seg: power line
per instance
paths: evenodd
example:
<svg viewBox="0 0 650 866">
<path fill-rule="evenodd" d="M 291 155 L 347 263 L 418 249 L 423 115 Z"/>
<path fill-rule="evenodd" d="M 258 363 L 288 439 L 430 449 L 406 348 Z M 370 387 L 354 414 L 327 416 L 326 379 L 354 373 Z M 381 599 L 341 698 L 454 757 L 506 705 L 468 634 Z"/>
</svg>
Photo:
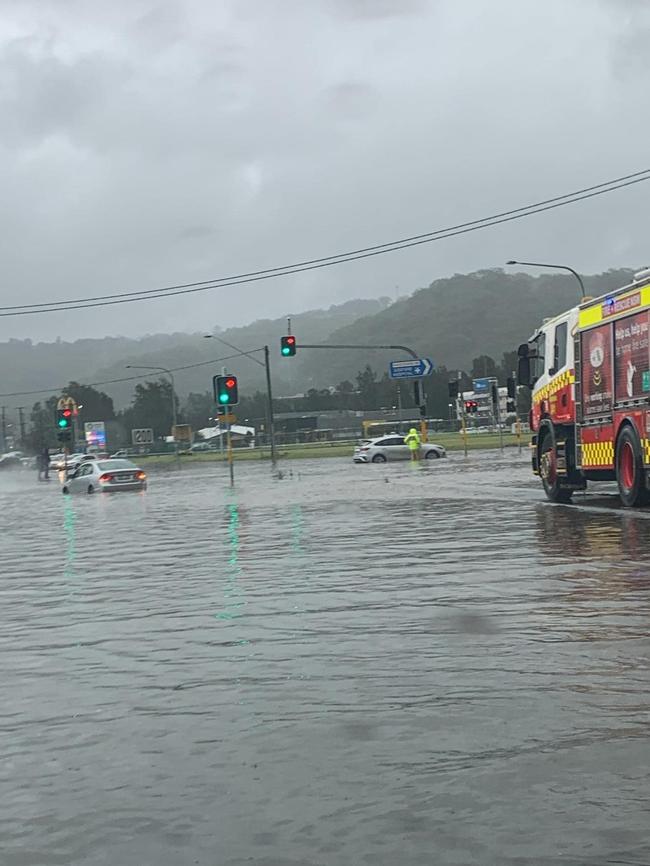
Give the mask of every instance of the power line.
<svg viewBox="0 0 650 866">
<path fill-rule="evenodd" d="M 36 304 L 0 307 L 0 317 L 25 315 L 99 307 L 187 294 L 234 286 L 322 268 L 401 250 L 425 243 L 429 243 L 501 224 L 609 193 L 650 179 L 650 168 L 573 192 L 480 219 L 390 242 L 335 255 L 274 268 L 227 277 L 148 290 L 62 301 L 43 302 Z"/>
<path fill-rule="evenodd" d="M 221 362 L 245 355 L 251 354 L 254 349 L 249 352 L 240 352 L 230 355 L 182 366 L 169 368 L 170 372 L 182 371 Z M 65 391 L 68 385 L 67 385 L 21 392 L 12 392 L 0 394 L 0 398 L 20 396 L 30 396 L 44 394 L 53 394 Z M 152 378 L 150 374 L 141 374 L 114 379 L 88 383 L 77 383 L 84 387 L 94 387 L 104 385 L 113 384 L 143 379 Z"/>
</svg>

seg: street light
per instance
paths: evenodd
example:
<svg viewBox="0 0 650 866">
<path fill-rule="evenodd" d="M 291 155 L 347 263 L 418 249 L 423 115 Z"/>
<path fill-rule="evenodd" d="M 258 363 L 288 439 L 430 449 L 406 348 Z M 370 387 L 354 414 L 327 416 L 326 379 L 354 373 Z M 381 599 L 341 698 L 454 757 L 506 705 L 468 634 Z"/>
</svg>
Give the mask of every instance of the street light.
<svg viewBox="0 0 650 866">
<path fill-rule="evenodd" d="M 176 439 L 177 414 L 176 409 L 176 401 L 174 377 L 172 373 L 169 369 L 159 366 L 126 365 L 126 369 L 132 369 L 153 370 L 163 372 L 169 376 L 171 384 L 172 418 L 172 434 L 173 438 L 176 462 L 179 463 L 179 458 L 178 445 Z"/>
<path fill-rule="evenodd" d="M 577 271 L 567 265 L 543 263 L 527 262 L 514 260 L 510 260 L 505 263 L 508 265 L 518 265 L 534 267 L 561 269 L 570 272 L 575 277 L 579 284 L 582 298 L 587 297 L 582 279 Z"/>
</svg>

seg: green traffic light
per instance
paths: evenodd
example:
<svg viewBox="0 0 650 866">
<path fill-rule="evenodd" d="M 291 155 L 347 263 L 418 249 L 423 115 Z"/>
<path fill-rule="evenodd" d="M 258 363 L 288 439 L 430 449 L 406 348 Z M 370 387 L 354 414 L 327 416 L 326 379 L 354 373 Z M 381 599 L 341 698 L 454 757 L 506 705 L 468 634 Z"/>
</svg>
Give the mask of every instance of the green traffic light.
<svg viewBox="0 0 650 866">
<path fill-rule="evenodd" d="M 219 401 L 224 404 L 229 402 L 229 395 L 226 393 L 221 393 L 219 396 Z"/>
<path fill-rule="evenodd" d="M 290 354 L 290 350 L 288 346 L 283 346 L 281 352 L 282 350 L 282 354 L 286 356 Z"/>
</svg>

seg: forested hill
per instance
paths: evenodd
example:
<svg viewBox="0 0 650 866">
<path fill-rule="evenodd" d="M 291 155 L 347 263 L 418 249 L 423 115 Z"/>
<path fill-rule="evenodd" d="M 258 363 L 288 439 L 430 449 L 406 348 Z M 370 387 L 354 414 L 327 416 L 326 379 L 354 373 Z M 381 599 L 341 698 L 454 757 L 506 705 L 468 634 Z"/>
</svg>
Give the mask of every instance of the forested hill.
<svg viewBox="0 0 650 866">
<path fill-rule="evenodd" d="M 208 325 L 203 333 L 153 334 L 137 339 L 118 337 L 93 339 L 74 334 L 74 316 L 70 320 L 70 337 L 62 340 L 34 343 L 30 340 L 11 340 L 0 343 L 0 393 L 37 390 L 43 388 L 56 390 L 69 381 L 96 382 L 128 376 L 126 364 L 144 364 L 171 367 L 181 366 L 224 355 L 232 355 L 232 350 L 216 340 L 204 340 L 202 334 L 212 332 L 243 349 L 256 348 L 268 342 L 272 346 L 279 343 L 280 335 L 286 332 L 286 317 L 270 320 L 257 320 L 248 325 L 221 331 Z M 361 317 L 379 312 L 390 303 L 389 298 L 354 300 L 327 308 L 302 312 L 292 317 L 293 328 L 311 342 L 322 342 L 335 330 Z M 177 376 L 177 386 L 180 394 L 209 389 L 212 372 L 209 368 L 199 368 Z M 132 395 L 134 382 L 103 387 L 119 406 L 129 405 Z M 248 361 L 245 369 L 241 367 L 245 387 L 263 385 L 263 370 Z M 1 403 L 21 405 L 18 398 L 2 398 Z M 38 396 L 24 398 L 28 404 L 37 400 Z"/>
<path fill-rule="evenodd" d="M 441 279 L 371 316 L 366 316 L 333 332 L 328 342 L 344 344 L 402 344 L 412 347 L 422 356 L 432 358 L 436 364 L 453 368 L 468 369 L 474 356 L 487 354 L 499 360 L 504 352 L 516 349 L 544 319 L 576 304 L 579 299 L 579 285 L 572 275 L 559 272 L 534 276 L 523 273 L 506 273 L 498 268 Z M 368 361 L 382 373 L 389 359 L 396 356 L 394 352 L 378 352 L 363 357 L 357 352 L 337 350 L 324 359 L 322 351 L 301 357 L 301 376 L 318 385 L 337 383 Z M 612 270 L 602 274 L 584 277 L 586 292 L 595 296 L 626 284 L 631 278 L 631 270 Z"/>
<path fill-rule="evenodd" d="M 473 358 L 485 354 L 499 360 L 504 352 L 514 350 L 544 319 L 578 303 L 578 283 L 571 275 L 558 272 L 540 275 L 488 270 L 441 279 L 392 304 L 387 299 L 360 300 L 291 316 L 298 343 L 401 344 L 414 348 L 421 356 L 432 358 L 437 366 L 469 370 Z M 128 376 L 127 363 L 178 368 L 233 353 L 216 339 L 204 340 L 201 334 L 160 334 L 139 339 L 109 338 L 32 344 L 30 340 L 0 342 L 0 393 L 59 387 L 72 380 L 88 384 Z M 242 349 L 253 349 L 268 343 L 271 348 L 274 389 L 278 397 L 355 380 L 357 372 L 369 364 L 382 376 L 390 359 L 404 356 L 390 351 L 300 350 L 295 358 L 280 358 L 279 337 L 286 332 L 286 317 L 270 320 L 259 320 L 247 326 L 214 333 Z M 191 392 L 205 392 L 211 388 L 211 377 L 220 367 L 201 366 L 176 373 L 176 388 L 182 400 Z M 245 395 L 264 388 L 264 369 L 244 358 L 228 364 L 240 376 L 240 390 Z M 599 295 L 629 282 L 632 271 L 620 270 L 583 278 L 589 294 Z M 135 382 L 101 386 L 114 399 L 117 408 L 130 404 Z M 39 396 L 27 397 L 22 401 L 18 398 L 1 399 L 7 406 L 33 403 Z"/>
</svg>

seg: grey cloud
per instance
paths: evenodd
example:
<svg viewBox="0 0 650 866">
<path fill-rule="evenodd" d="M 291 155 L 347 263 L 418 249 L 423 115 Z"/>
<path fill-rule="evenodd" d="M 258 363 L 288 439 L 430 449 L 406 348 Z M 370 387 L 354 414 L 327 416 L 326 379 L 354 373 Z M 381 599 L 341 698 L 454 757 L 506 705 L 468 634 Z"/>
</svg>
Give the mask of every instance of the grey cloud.
<svg viewBox="0 0 650 866">
<path fill-rule="evenodd" d="M 326 4 L 339 14 L 352 19 L 381 19 L 416 15 L 425 11 L 428 5 L 426 0 L 325 0 Z"/>
<path fill-rule="evenodd" d="M 372 0 L 273 0 L 169 0 L 122 0 L 93 4 L 80 0 L 4 0 L 0 48 L 0 188 L 4 197 L 0 223 L 3 271 L 0 301 L 5 304 L 140 289 L 257 269 L 354 248 L 465 221 L 637 169 L 645 163 L 647 71 L 639 33 L 645 33 L 640 4 L 521 0 Z M 602 200 L 389 256 L 237 289 L 226 308 L 230 324 L 365 296 L 405 293 L 444 274 L 498 265 L 508 258 L 561 257 L 585 272 L 646 261 L 645 191 L 640 186 Z M 50 337 L 200 328 L 214 317 L 216 293 L 178 299 L 58 316 L 0 320 L 0 337 Z"/>
</svg>

